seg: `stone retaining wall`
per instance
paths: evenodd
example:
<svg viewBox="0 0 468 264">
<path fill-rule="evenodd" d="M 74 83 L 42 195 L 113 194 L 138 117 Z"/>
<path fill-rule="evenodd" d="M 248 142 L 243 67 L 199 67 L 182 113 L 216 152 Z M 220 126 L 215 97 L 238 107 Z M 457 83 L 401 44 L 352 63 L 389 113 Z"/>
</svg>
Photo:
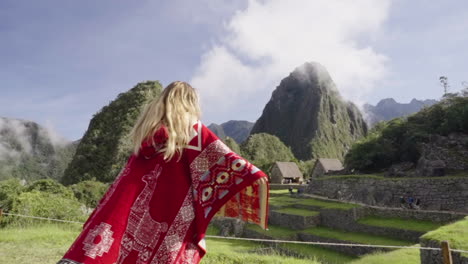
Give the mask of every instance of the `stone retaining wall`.
<svg viewBox="0 0 468 264">
<path fill-rule="evenodd" d="M 441 251 L 431 250 L 420 250 L 421 264 L 443 264 L 442 252 Z M 468 264 L 468 258 L 463 256 L 461 256 L 461 254 L 457 252 L 452 252 L 452 258 L 453 264 Z M 440 248 L 442 244 L 438 241 L 423 239 L 421 239 L 420 242 L 421 246 L 423 247 Z"/>
<path fill-rule="evenodd" d="M 409 230 L 405 230 L 387 227 L 380 227 L 361 224 L 357 223 L 359 219 L 369 214 L 367 208 L 354 208 L 349 210 L 329 209 L 320 210 L 321 218 L 321 225 L 332 228 L 352 232 L 360 232 L 389 237 L 416 242 L 416 244 L 419 240 L 419 237 L 425 233 L 423 232 L 413 231 Z"/>
<path fill-rule="evenodd" d="M 320 224 L 320 215 L 310 216 L 304 216 L 287 214 L 274 211 L 270 211 L 269 216 L 269 224 L 280 226 L 292 229 L 299 230 L 308 228 L 316 226 Z"/>
<path fill-rule="evenodd" d="M 424 232 L 398 229 L 389 227 L 381 227 L 368 225 L 357 223 L 358 219 L 368 216 L 373 216 L 394 218 L 394 217 L 442 222 L 449 222 L 461 219 L 465 215 L 461 214 L 452 214 L 445 212 L 435 212 L 415 211 L 405 212 L 400 209 L 370 208 L 368 207 L 360 207 L 347 210 L 333 209 L 321 209 L 317 208 L 313 209 L 320 212 L 320 225 L 328 227 L 353 232 L 361 232 L 391 237 L 404 240 L 412 241 L 417 243 Z M 311 207 L 299 205 L 296 207 L 306 208 Z"/>
<path fill-rule="evenodd" d="M 388 218 L 400 218 L 409 219 L 422 220 L 441 223 L 446 223 L 451 222 L 462 219 L 464 217 L 468 214 L 463 212 L 457 213 L 452 212 L 436 211 L 427 211 L 406 209 L 396 208 L 384 208 L 366 207 L 366 215 L 371 215 L 379 217 Z"/>
<path fill-rule="evenodd" d="M 408 195 L 421 200 L 421 209 L 430 210 L 444 210 L 451 211 L 468 212 L 468 177 L 464 178 L 407 178 L 397 179 L 393 178 L 383 179 L 379 179 L 367 177 L 341 177 L 337 178 L 324 178 L 312 180 L 306 190 L 309 193 L 335 199 L 360 202 L 364 204 L 391 207 L 400 207 L 400 197 Z"/>
<path fill-rule="evenodd" d="M 298 189 L 302 189 L 300 190 L 303 191 L 307 188 L 307 185 L 303 184 L 275 184 L 271 183 L 270 185 L 270 189 L 273 190 L 278 190 L 289 189 L 291 186 L 294 190 L 295 193 Z"/>
<path fill-rule="evenodd" d="M 215 217 L 211 220 L 210 225 L 212 225 L 220 230 L 218 235 L 223 236 L 235 236 L 237 237 L 242 236 L 243 233 L 245 228 L 245 222 L 241 221 L 241 220 L 236 218 L 222 217 Z"/>
</svg>

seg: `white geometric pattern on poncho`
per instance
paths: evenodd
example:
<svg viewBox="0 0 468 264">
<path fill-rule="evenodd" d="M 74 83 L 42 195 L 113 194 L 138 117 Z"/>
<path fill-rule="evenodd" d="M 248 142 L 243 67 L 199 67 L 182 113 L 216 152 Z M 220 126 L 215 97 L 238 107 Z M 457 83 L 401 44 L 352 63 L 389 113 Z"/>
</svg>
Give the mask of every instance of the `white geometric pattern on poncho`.
<svg viewBox="0 0 468 264">
<path fill-rule="evenodd" d="M 97 256 L 101 256 L 109 251 L 114 240 L 113 236 L 113 231 L 111 231 L 111 225 L 107 224 L 108 223 L 101 222 L 101 224 L 97 226 L 90 231 L 86 237 L 83 242 L 84 245 L 83 250 L 85 251 L 85 255 L 93 259 Z M 100 241 L 96 244 L 93 241 L 98 237 L 100 237 Z"/>
</svg>

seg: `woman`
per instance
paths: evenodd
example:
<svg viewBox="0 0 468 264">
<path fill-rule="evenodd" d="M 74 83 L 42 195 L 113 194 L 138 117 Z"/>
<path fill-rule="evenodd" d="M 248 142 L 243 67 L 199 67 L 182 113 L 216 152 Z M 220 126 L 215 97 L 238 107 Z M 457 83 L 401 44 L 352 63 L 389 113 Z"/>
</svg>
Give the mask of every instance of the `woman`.
<svg viewBox="0 0 468 264">
<path fill-rule="evenodd" d="M 188 83 L 176 81 L 167 86 L 158 99 L 152 100 L 141 114 L 132 131 L 134 150 L 125 167 L 114 182 L 84 225 L 83 230 L 66 254 L 57 264 L 112 264 L 135 263 L 139 264 L 174 263 L 198 263 L 205 253 L 204 237 L 209 222 L 216 213 L 221 216 L 236 217 L 248 222 L 256 223 L 265 229 L 267 224 L 268 184 L 266 175 L 253 165 L 232 151 L 207 128 L 199 122 L 200 112 L 197 93 Z"/>
</svg>

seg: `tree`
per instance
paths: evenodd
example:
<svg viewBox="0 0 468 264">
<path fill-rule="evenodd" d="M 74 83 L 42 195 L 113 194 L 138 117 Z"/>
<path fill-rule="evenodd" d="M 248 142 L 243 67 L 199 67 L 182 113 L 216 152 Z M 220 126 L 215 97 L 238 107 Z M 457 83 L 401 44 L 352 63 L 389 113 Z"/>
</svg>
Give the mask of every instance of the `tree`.
<svg viewBox="0 0 468 264">
<path fill-rule="evenodd" d="M 448 77 L 444 76 L 440 76 L 439 79 L 441 85 L 444 89 L 444 95 L 442 96 L 445 96 L 448 92 L 448 88 L 450 87 L 448 81 Z"/>
<path fill-rule="evenodd" d="M 296 159 L 289 148 L 277 137 L 266 133 L 252 134 L 241 146 L 241 151 L 245 158 L 261 169 L 267 173 L 276 161 L 296 161 Z"/>
</svg>

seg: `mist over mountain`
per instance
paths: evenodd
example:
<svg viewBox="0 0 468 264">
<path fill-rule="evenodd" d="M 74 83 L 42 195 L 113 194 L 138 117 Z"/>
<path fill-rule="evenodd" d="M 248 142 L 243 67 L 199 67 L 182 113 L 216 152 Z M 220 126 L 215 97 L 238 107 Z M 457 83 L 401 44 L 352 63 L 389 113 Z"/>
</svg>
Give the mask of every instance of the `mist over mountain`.
<svg viewBox="0 0 468 264">
<path fill-rule="evenodd" d="M 387 98 L 381 100 L 374 106 L 370 104 L 366 104 L 362 107 L 365 113 L 366 119 L 371 126 L 378 122 L 382 121 L 386 121 L 390 120 L 394 118 L 406 116 L 417 112 L 426 107 L 433 105 L 439 101 L 431 99 L 421 100 L 413 99 L 408 103 L 400 103 L 396 102 L 393 98 Z"/>
<path fill-rule="evenodd" d="M 69 141 L 61 137 L 51 130 L 39 125 L 35 122 L 11 118 L 0 117 L 0 180 L 11 178 L 17 178 L 29 181 L 46 178 L 52 178 L 58 180 L 62 177 L 63 173 L 74 154 L 77 143 Z"/>
<path fill-rule="evenodd" d="M 343 100 L 327 70 L 321 64 L 312 62 L 304 64 L 294 70 L 288 77 L 284 78 L 273 92 L 270 100 L 265 107 L 261 116 L 257 121 L 252 129 L 251 134 L 265 133 L 277 136 L 289 147 L 297 158 L 304 160 L 321 157 L 342 159 L 344 155 L 354 141 L 365 135 L 367 131 L 367 126 L 359 110 L 353 103 Z"/>
</svg>

